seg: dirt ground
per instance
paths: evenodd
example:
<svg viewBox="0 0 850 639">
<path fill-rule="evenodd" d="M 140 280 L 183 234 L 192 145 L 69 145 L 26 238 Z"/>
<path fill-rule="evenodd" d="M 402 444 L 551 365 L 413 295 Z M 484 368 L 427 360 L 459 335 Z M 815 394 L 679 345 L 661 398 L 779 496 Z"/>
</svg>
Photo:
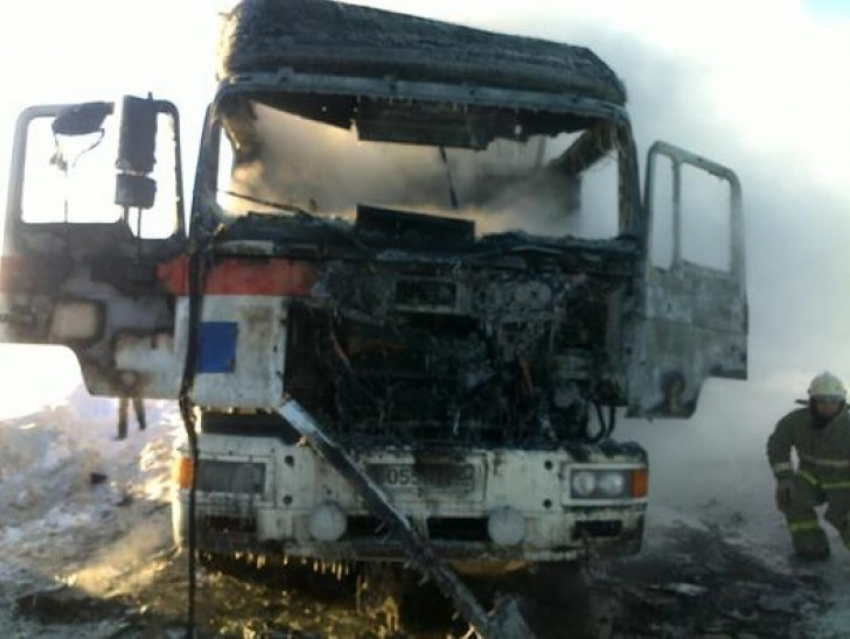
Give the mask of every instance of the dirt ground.
<svg viewBox="0 0 850 639">
<path fill-rule="evenodd" d="M 615 638 L 771 637 L 776 638 L 826 637 L 807 628 L 810 619 L 827 611 L 830 593 L 818 571 L 803 567 L 786 572 L 771 569 L 723 540 L 716 530 L 681 528 L 669 531 L 664 553 L 650 552 L 633 559 L 616 561 L 595 560 L 575 569 L 559 567 L 500 581 L 497 587 L 521 596 L 523 615 L 538 637 Z M 245 561 L 223 566 L 202 565 L 198 567 L 195 606 L 196 636 L 265 637 L 460 637 L 468 628 L 464 621 L 453 617 L 445 599 L 427 588 L 409 589 L 401 604 L 401 628 L 393 633 L 392 610 L 374 601 L 358 610 L 355 578 L 315 574 L 310 569 L 267 565 L 258 569 Z M 22 570 L 5 578 L 2 594 L 18 589 L 11 602 L 15 615 L 5 623 L 14 636 L 117 637 L 185 636 L 187 628 L 187 583 L 186 556 L 165 549 L 122 573 L 117 566 L 106 591 L 94 594 L 70 579 L 52 581 Z M 475 584 L 484 604 L 493 587 Z M 168 525 L 160 511 L 154 518 Z"/>
<path fill-rule="evenodd" d="M 151 406 L 152 428 L 123 442 L 114 441 L 111 405 L 93 404 L 82 408 L 71 405 L 3 423 L 0 429 L 0 631 L 6 637 L 180 637 L 188 635 L 187 557 L 172 548 L 168 503 L 169 458 L 172 443 L 182 427 L 173 406 Z M 644 550 L 636 557 L 617 559 L 592 558 L 575 566 L 552 566 L 502 579 L 468 580 L 486 609 L 507 592 L 517 595 L 523 617 L 539 638 L 748 638 L 839 639 L 847 622 L 845 578 L 850 559 L 837 551 L 826 564 L 796 565 L 789 557 L 784 531 L 773 516 L 769 527 L 722 503 L 708 501 L 685 513 L 679 506 L 651 508 Z M 465 636 L 469 628 L 440 595 L 426 586 L 416 586 L 417 575 L 400 575 L 409 585 L 389 601 L 385 590 L 358 590 L 356 574 L 335 575 L 270 560 L 260 566 L 253 557 L 236 561 L 198 562 L 194 617 L 195 637 L 418 637 L 422 639 Z"/>
</svg>

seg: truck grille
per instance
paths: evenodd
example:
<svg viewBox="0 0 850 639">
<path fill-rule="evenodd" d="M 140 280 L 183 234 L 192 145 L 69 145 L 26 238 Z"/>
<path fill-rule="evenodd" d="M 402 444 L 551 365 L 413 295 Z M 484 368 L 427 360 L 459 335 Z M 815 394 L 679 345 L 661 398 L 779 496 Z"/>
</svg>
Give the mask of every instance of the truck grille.
<svg viewBox="0 0 850 639">
<path fill-rule="evenodd" d="M 434 517 L 427 520 L 427 526 L 429 538 L 434 540 L 476 542 L 490 542 L 486 518 L 464 518 Z"/>
<path fill-rule="evenodd" d="M 587 521 L 576 523 L 573 534 L 573 538 L 577 540 L 595 538 L 610 538 L 619 537 L 622 532 L 622 522 L 618 521 Z"/>
<path fill-rule="evenodd" d="M 266 465 L 262 463 L 207 460 L 200 460 L 196 483 L 197 490 L 207 492 L 260 495 L 264 493 L 265 487 Z"/>
</svg>

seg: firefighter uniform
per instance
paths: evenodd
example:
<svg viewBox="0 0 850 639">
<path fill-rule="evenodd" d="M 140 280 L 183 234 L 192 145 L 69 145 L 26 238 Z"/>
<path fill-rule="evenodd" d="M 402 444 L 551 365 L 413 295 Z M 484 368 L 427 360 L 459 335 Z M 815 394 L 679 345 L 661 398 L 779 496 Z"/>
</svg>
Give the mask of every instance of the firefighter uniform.
<svg viewBox="0 0 850 639">
<path fill-rule="evenodd" d="M 795 552 L 800 557 L 811 559 L 825 558 L 829 553 L 829 545 L 826 534 L 820 525 L 815 507 L 826 504 L 825 519 L 838 530 L 846 547 L 850 550 L 850 419 L 845 402 L 846 393 L 839 379 L 826 373 L 815 378 L 809 390 L 809 406 L 791 412 L 780 420 L 768 440 L 767 453 L 770 464 L 777 481 L 777 505 L 786 517 Z M 796 453 L 797 465 L 795 470 L 791 457 L 792 448 Z M 819 412 L 824 402 L 830 407 L 825 415 Z"/>
</svg>

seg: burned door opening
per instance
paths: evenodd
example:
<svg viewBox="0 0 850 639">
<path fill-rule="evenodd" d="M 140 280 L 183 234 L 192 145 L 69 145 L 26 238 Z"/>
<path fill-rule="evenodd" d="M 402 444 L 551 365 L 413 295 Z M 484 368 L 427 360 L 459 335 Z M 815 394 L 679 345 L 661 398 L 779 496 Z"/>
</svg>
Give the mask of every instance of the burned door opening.
<svg viewBox="0 0 850 639">
<path fill-rule="evenodd" d="M 670 198 L 670 220 L 667 228 L 668 238 L 653 236 L 669 243 L 669 263 L 659 266 L 652 260 L 660 247 L 646 260 L 645 293 L 639 329 L 639 349 L 634 360 L 631 375 L 629 415 L 688 418 L 695 411 L 703 382 L 710 376 L 734 379 L 746 379 L 748 321 L 745 280 L 744 235 L 740 184 L 734 172 L 716 163 L 668 144 L 657 143 L 650 149 L 647 167 L 646 206 L 650 218 L 655 224 L 658 211 L 664 207 L 659 193 L 665 185 L 657 168 L 663 158 L 668 160 L 671 173 L 666 195 Z M 713 238 L 710 229 L 703 228 L 700 234 L 687 235 L 688 213 L 701 210 L 701 192 L 688 192 L 682 176 L 688 167 L 720 186 L 720 197 L 708 200 L 713 208 L 703 212 L 706 218 L 717 223 Z M 712 264 L 699 263 L 685 254 L 686 241 L 696 235 L 703 246 L 710 245 Z"/>
</svg>

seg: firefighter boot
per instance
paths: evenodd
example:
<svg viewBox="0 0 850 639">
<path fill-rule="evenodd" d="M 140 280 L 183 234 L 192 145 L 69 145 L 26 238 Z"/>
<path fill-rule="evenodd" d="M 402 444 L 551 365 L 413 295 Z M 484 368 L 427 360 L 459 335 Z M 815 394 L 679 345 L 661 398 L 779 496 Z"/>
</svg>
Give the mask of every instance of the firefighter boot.
<svg viewBox="0 0 850 639">
<path fill-rule="evenodd" d="M 828 496 L 828 507 L 824 515 L 825 520 L 829 522 L 839 533 L 843 543 L 846 548 L 850 549 L 850 488 L 842 487 L 830 490 Z"/>
<path fill-rule="evenodd" d="M 828 539 L 824 531 L 815 519 L 790 523 L 792 541 L 796 558 L 805 561 L 820 561 L 828 559 L 830 555 L 830 549 Z"/>
</svg>

